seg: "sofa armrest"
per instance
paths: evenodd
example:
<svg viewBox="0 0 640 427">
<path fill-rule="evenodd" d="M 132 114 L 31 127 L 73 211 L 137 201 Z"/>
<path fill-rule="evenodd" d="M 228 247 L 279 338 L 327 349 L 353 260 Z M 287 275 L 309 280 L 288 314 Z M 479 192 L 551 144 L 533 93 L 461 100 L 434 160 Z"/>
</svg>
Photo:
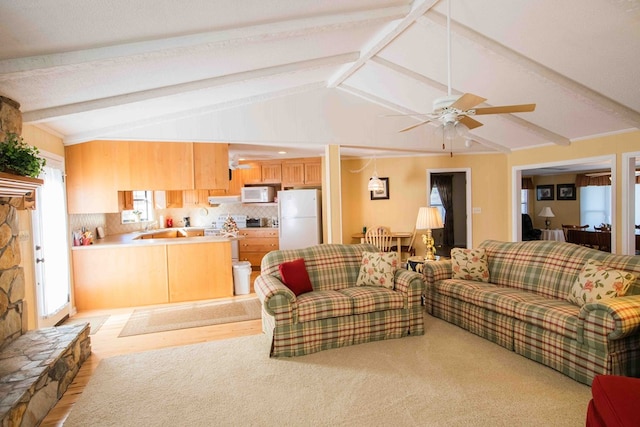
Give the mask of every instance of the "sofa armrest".
<svg viewBox="0 0 640 427">
<path fill-rule="evenodd" d="M 411 271 L 398 268 L 394 274 L 395 290 L 404 294 L 406 303 L 408 308 L 421 305 L 422 297 L 425 291 L 425 285 L 421 274 Z"/>
<path fill-rule="evenodd" d="M 296 296 L 283 282 L 276 277 L 265 274 L 261 274 L 256 279 L 254 283 L 254 289 L 264 308 L 267 313 L 275 317 L 276 321 L 293 321 L 293 313 L 296 301 Z"/>
<path fill-rule="evenodd" d="M 640 333 L 640 295 L 627 296 L 619 297 L 608 300 L 585 304 L 580 310 L 579 317 L 582 323 L 582 330 L 583 341 L 590 346 L 594 346 L 602 349 L 606 348 L 607 341 L 620 339 L 635 334 Z"/>
<path fill-rule="evenodd" d="M 438 281 L 452 278 L 452 264 L 451 260 L 443 260 L 441 261 L 433 261 L 425 262 L 423 268 L 423 274 L 427 287 L 431 284 L 433 284 Z"/>
</svg>

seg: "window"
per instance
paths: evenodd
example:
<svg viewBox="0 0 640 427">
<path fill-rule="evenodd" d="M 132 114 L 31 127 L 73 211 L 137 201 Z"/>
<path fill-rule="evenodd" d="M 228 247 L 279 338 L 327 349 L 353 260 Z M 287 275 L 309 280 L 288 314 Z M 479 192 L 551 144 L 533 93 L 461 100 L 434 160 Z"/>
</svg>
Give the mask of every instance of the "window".
<svg viewBox="0 0 640 427">
<path fill-rule="evenodd" d="M 585 187 L 580 187 L 580 221 L 582 225 L 588 224 L 592 227 L 602 224 L 611 224 L 611 186 L 587 186 Z"/>
<path fill-rule="evenodd" d="M 440 196 L 437 187 L 434 185 L 432 188 L 430 196 L 430 206 L 432 207 L 436 207 L 440 211 L 441 217 L 444 221 L 446 211 L 444 207 Z"/>
<path fill-rule="evenodd" d="M 531 190 L 526 189 L 522 189 L 521 192 L 521 213 L 524 213 L 529 214 L 529 206 L 528 202 L 529 198 L 529 191 Z"/>
<path fill-rule="evenodd" d="M 153 221 L 153 204 L 152 191 L 132 191 L 133 199 L 133 210 L 123 210 L 121 217 L 122 223 Z"/>
</svg>

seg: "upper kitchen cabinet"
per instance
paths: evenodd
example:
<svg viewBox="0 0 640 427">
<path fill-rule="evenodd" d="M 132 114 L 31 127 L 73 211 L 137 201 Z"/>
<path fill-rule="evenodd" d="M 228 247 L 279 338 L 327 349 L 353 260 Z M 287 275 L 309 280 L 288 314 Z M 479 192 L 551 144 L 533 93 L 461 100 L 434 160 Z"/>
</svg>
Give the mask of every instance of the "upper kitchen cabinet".
<svg viewBox="0 0 640 427">
<path fill-rule="evenodd" d="M 72 214 L 87 213 L 114 213 L 119 211 L 118 189 L 127 188 L 122 186 L 129 181 L 128 156 L 128 146 L 126 142 L 114 141 L 94 141 L 65 147 L 66 179 L 68 212 Z"/>
<path fill-rule="evenodd" d="M 282 188 L 297 186 L 319 186 L 322 182 L 322 175 L 321 162 L 319 158 L 300 158 L 296 159 L 283 160 L 282 165 Z"/>
<path fill-rule="evenodd" d="M 129 142 L 129 172 L 130 176 L 129 187 L 120 189 L 137 190 L 141 189 L 152 190 L 178 190 L 194 188 L 193 143 L 167 142 Z"/>
<path fill-rule="evenodd" d="M 225 190 L 229 190 L 229 163 L 228 144 L 224 143 L 193 143 L 193 159 L 194 171 L 195 189 Z"/>
<path fill-rule="evenodd" d="M 262 184 L 262 166 L 260 162 L 243 162 L 242 165 L 249 166 L 249 168 L 241 169 L 236 169 L 233 173 L 239 175 L 243 183 L 243 185 L 248 184 Z"/>
<path fill-rule="evenodd" d="M 276 162 L 262 162 L 261 169 L 262 183 L 282 183 L 282 166 L 280 161 Z"/>
</svg>

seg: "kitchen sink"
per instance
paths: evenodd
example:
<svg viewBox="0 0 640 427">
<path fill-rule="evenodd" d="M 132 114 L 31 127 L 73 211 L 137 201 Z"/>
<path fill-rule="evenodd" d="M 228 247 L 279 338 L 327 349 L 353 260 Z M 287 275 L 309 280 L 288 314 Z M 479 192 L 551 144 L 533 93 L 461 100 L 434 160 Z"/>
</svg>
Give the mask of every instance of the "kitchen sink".
<svg viewBox="0 0 640 427">
<path fill-rule="evenodd" d="M 135 238 L 136 240 L 138 239 L 177 238 L 204 236 L 204 229 L 168 229 L 166 230 L 160 230 L 147 232 Z"/>
</svg>

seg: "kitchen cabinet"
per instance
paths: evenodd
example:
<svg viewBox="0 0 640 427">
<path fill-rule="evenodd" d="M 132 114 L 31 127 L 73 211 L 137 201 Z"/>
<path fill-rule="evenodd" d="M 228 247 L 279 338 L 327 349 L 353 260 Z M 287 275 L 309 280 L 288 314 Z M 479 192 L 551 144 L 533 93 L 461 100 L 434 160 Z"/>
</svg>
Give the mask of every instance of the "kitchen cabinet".
<svg viewBox="0 0 640 427">
<path fill-rule="evenodd" d="M 166 244 L 157 246 L 93 248 L 85 250 L 72 250 L 75 307 L 80 311 L 97 309 L 118 308 L 153 304 L 168 303 L 167 265 Z M 118 266 L 112 269 L 108 266 Z"/>
<path fill-rule="evenodd" d="M 133 192 L 131 191 L 118 191 L 119 211 L 125 210 L 133 210 Z"/>
<path fill-rule="evenodd" d="M 322 175 L 321 162 L 319 158 L 302 158 L 298 159 L 289 159 L 282 162 L 282 188 L 297 186 L 320 186 L 322 183 Z"/>
<path fill-rule="evenodd" d="M 266 253 L 279 248 L 278 228 L 257 228 L 255 229 L 242 229 L 238 234 L 244 238 L 239 240 L 239 260 L 244 261 L 249 261 L 254 269 L 259 269 L 262 259 Z"/>
<path fill-rule="evenodd" d="M 209 190 L 186 190 L 182 192 L 182 206 L 185 207 L 204 206 L 208 206 Z"/>
<path fill-rule="evenodd" d="M 126 142 L 116 141 L 94 141 L 86 143 L 65 146 L 66 181 L 68 214 L 115 213 L 119 212 L 118 189 L 125 189 L 129 179 L 128 156 L 128 146 Z"/>
<path fill-rule="evenodd" d="M 228 190 L 229 186 L 229 177 L 228 173 L 229 163 L 228 144 L 222 143 L 193 143 L 193 160 L 195 189 L 205 189 Z"/>
<path fill-rule="evenodd" d="M 282 167 L 281 162 L 261 162 L 261 171 L 262 183 L 281 183 L 282 179 Z"/>
<path fill-rule="evenodd" d="M 117 189 L 124 190 L 178 190 L 194 188 L 193 143 L 165 142 L 138 142 L 130 141 L 129 146 L 129 186 Z"/>
<path fill-rule="evenodd" d="M 258 184 L 262 183 L 262 166 L 260 162 L 247 162 L 242 164 L 249 166 L 249 168 L 243 169 L 238 169 L 234 172 L 239 174 L 244 184 Z"/>
<path fill-rule="evenodd" d="M 231 244 L 207 243 L 190 243 L 192 244 L 167 245 L 168 281 L 170 302 L 180 302 L 233 296 L 233 286 L 228 285 L 233 282 L 232 270 Z"/>
</svg>

